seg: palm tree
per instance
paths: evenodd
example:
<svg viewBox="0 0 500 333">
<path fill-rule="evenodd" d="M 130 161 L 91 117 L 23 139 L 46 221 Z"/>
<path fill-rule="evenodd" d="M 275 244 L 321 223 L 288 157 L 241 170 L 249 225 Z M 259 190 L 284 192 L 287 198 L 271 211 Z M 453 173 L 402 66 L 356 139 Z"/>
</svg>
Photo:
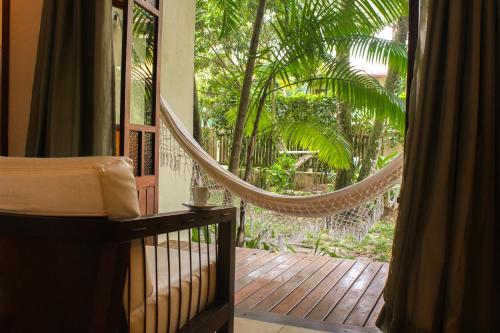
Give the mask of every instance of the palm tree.
<svg viewBox="0 0 500 333">
<path fill-rule="evenodd" d="M 258 49 L 260 36 L 264 20 L 264 17 L 267 0 L 259 0 L 253 27 L 252 37 L 250 43 L 249 49 L 240 97 L 238 112 L 235 123 L 235 129 L 233 135 L 232 146 L 228 170 L 234 174 L 237 174 L 240 162 L 240 157 L 242 145 L 244 126 L 250 100 L 251 89 Z"/>
<path fill-rule="evenodd" d="M 393 43 L 370 36 L 360 35 L 361 31 L 366 33 L 366 29 L 357 29 L 355 34 L 346 35 L 342 29 L 329 30 L 327 34 L 318 34 L 328 17 L 339 16 L 334 7 L 328 6 L 321 7 L 317 4 L 327 2 L 316 0 L 310 0 L 302 7 L 295 6 L 282 11 L 288 14 L 283 17 L 277 16 L 272 26 L 276 39 L 274 48 L 261 51 L 261 57 L 265 59 L 257 66 L 256 73 L 257 79 L 254 83 L 254 90 L 246 123 L 247 134 L 258 132 L 257 128 L 260 122 L 262 127 L 268 128 L 272 117 L 260 114 L 267 111 L 263 107 L 266 98 L 277 90 L 299 85 L 319 86 L 329 92 L 339 101 L 373 115 L 378 119 L 389 119 L 393 125 L 402 128 L 404 124 L 404 109 L 402 101 L 396 96 L 385 89 L 377 81 L 358 70 L 353 69 L 347 61 L 330 55 L 340 49 L 355 50 L 356 54 L 365 54 L 368 59 L 392 63 L 403 68 L 406 61 L 406 47 L 402 44 Z M 284 137 L 307 149 L 320 151 L 320 159 L 338 169 L 349 168 L 349 154 L 344 137 L 337 132 L 327 132 L 320 130 L 313 124 L 304 124 L 297 121 L 279 125 L 276 130 Z M 238 117 L 232 109 L 227 117 L 234 121 Z M 269 89 L 269 82 L 279 82 L 278 88 Z M 271 58 L 272 62 L 263 62 Z"/>
</svg>

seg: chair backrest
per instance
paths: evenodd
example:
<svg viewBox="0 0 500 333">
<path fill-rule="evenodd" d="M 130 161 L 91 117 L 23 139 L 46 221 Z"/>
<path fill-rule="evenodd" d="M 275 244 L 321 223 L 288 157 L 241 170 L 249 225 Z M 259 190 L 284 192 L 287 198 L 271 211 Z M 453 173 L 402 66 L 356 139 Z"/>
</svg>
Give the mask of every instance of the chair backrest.
<svg viewBox="0 0 500 333">
<path fill-rule="evenodd" d="M 130 159 L 119 157 L 89 157 L 67 158 L 18 158 L 0 157 L 0 211 L 12 213 L 47 216 L 82 216 L 86 217 L 99 216 L 111 218 L 120 218 L 135 217 L 140 215 L 135 182 L 132 171 L 132 163 Z"/>
</svg>

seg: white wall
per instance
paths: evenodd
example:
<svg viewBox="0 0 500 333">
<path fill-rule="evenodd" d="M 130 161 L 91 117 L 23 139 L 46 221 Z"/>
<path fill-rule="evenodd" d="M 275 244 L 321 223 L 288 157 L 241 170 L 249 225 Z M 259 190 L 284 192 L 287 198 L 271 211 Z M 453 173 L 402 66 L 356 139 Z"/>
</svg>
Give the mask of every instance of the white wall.
<svg viewBox="0 0 500 333">
<path fill-rule="evenodd" d="M 187 128 L 192 131 L 194 59 L 195 10 L 195 0 L 166 0 L 163 7 L 163 19 L 161 81 L 161 94 Z M 160 168 L 160 197 L 159 208 L 161 212 L 182 209 L 181 203 L 186 201 L 189 197 L 189 179 L 185 179 L 182 175 L 177 175 L 165 168 Z"/>
</svg>

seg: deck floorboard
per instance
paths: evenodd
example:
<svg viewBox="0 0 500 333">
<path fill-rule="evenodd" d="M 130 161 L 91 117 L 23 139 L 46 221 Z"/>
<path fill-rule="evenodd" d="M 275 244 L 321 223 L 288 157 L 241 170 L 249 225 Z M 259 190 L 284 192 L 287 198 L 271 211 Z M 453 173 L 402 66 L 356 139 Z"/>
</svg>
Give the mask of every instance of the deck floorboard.
<svg viewBox="0 0 500 333">
<path fill-rule="evenodd" d="M 261 250 L 239 249 L 236 253 L 236 287 L 235 298 L 236 310 L 240 313 L 247 313 L 256 316 L 265 313 L 292 321 L 303 320 L 309 322 L 313 321 L 357 327 L 374 328 L 376 319 L 381 310 L 383 303 L 382 293 L 388 273 L 388 264 L 384 263 L 352 260 L 309 255 L 285 253 L 271 253 Z"/>
</svg>

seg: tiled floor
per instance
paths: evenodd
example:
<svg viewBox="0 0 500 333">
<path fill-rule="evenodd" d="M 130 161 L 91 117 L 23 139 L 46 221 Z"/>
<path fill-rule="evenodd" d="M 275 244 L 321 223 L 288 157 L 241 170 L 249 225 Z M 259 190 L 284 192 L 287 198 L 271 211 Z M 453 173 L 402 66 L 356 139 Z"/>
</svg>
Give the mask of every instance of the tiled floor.
<svg viewBox="0 0 500 333">
<path fill-rule="evenodd" d="M 320 331 L 298 327 L 266 322 L 247 319 L 236 317 L 235 320 L 235 333 L 321 333 L 325 331 Z"/>
</svg>

